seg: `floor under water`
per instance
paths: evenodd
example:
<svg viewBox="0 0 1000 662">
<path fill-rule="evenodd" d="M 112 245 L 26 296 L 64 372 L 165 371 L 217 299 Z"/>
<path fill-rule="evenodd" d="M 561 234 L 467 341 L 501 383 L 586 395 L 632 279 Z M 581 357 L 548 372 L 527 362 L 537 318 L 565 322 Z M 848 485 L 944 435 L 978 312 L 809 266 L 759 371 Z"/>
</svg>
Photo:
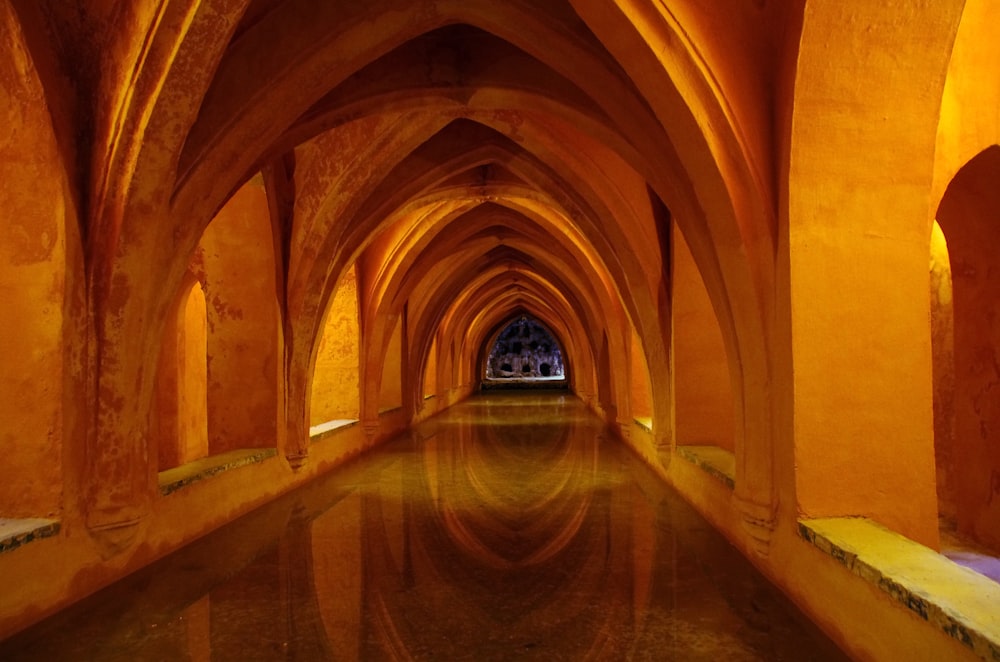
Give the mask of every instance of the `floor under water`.
<svg viewBox="0 0 1000 662">
<path fill-rule="evenodd" d="M 1 660 L 461 660 L 840 660 L 847 659 L 707 523 L 620 443 L 603 433 L 602 423 L 566 392 L 549 394 L 498 394 L 474 398 L 413 429 L 405 436 L 237 521 L 0 645 Z"/>
</svg>

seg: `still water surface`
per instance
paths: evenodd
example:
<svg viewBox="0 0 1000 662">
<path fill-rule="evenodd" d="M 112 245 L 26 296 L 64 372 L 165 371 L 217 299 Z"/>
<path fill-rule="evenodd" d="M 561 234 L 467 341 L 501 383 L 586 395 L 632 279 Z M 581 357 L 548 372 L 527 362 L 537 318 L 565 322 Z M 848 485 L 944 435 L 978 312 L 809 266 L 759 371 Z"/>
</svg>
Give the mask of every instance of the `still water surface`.
<svg viewBox="0 0 1000 662">
<path fill-rule="evenodd" d="M 0 646 L 1 660 L 241 661 L 260 660 L 846 660 L 714 530 L 619 443 L 604 435 L 601 423 L 574 397 L 562 394 L 496 395 L 475 398 L 412 430 L 408 435 L 200 540 Z"/>
</svg>

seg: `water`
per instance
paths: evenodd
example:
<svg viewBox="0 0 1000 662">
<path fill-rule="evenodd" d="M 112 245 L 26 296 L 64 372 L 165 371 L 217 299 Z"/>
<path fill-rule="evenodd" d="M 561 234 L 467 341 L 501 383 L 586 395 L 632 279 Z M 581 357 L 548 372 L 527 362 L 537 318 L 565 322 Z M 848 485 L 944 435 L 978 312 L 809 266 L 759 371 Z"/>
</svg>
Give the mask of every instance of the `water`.
<svg viewBox="0 0 1000 662">
<path fill-rule="evenodd" d="M 556 394 L 504 395 L 477 397 L 416 428 L 409 435 L 241 519 L 0 645 L 1 660 L 237 660 L 836 660 L 847 659 L 775 590 L 714 530 L 619 443 L 604 435 L 601 424 L 573 396 Z"/>
</svg>

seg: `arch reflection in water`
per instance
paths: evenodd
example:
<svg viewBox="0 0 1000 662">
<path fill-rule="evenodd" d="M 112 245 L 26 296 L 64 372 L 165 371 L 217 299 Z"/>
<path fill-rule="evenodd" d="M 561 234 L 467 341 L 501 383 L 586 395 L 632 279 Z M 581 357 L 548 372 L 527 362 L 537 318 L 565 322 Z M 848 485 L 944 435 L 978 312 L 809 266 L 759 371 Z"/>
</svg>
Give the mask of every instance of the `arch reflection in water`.
<svg viewBox="0 0 1000 662">
<path fill-rule="evenodd" d="M 536 659 L 837 660 L 842 655 L 817 633 L 721 538 L 620 446 L 604 436 L 601 424 L 572 396 L 540 394 L 478 397 L 414 429 L 411 434 L 318 483 L 285 497 L 0 646 L 1 659 L 193 660 L 222 659 L 376 660 L 391 659 L 478 660 Z"/>
</svg>

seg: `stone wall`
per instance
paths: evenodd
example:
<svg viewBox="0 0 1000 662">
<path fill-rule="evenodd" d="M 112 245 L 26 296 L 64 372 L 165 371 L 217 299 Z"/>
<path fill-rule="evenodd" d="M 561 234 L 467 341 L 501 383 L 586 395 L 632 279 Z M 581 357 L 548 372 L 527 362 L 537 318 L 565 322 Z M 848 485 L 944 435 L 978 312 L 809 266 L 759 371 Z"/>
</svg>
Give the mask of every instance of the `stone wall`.
<svg viewBox="0 0 1000 662">
<path fill-rule="evenodd" d="M 511 323 L 500 333 L 488 358 L 486 375 L 487 379 L 564 377 L 563 359 L 559 344 L 543 326 L 533 319 L 522 317 Z"/>
</svg>

